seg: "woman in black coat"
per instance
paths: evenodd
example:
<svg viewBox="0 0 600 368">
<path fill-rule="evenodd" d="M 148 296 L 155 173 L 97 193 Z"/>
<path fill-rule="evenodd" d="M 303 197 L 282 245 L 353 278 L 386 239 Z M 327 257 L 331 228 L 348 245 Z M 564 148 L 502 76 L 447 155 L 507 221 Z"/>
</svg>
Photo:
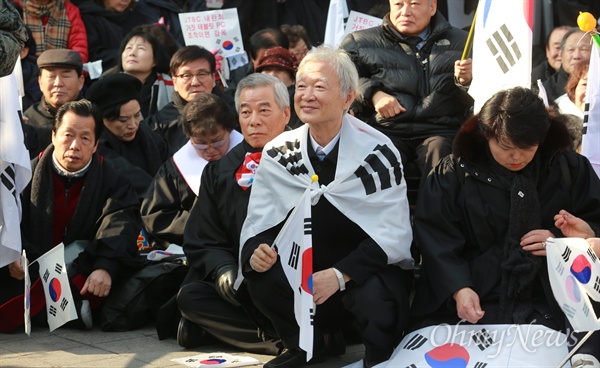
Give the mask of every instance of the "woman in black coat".
<svg viewBox="0 0 600 368">
<path fill-rule="evenodd" d="M 444 323 L 456 323 L 461 319 L 480 324 L 520 324 L 535 323 L 559 330 L 564 328 L 565 316 L 553 297 L 547 270 L 545 242 L 548 237 L 562 237 L 561 231 L 554 224 L 554 216 L 563 209 L 587 221 L 597 236 L 600 232 L 600 182 L 587 158 L 570 151 L 570 138 L 561 116 L 547 110 L 541 100 L 530 90 L 519 87 L 499 92 L 487 101 L 479 113 L 464 124 L 454 141 L 452 154 L 441 161 L 430 174 L 419 194 L 419 200 L 414 218 L 415 239 L 422 254 L 422 272 L 413 304 L 413 314 L 418 322 L 416 327 Z"/>
</svg>

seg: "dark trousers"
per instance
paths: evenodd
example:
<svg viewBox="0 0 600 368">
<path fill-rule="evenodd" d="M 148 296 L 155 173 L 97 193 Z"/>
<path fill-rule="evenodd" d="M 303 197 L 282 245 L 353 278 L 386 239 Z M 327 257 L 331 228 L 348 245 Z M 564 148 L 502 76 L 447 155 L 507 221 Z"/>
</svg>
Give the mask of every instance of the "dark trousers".
<svg viewBox="0 0 600 368">
<path fill-rule="evenodd" d="M 325 303 L 316 306 L 315 321 L 315 346 L 323 341 L 322 332 L 335 323 L 342 328 L 346 325 L 353 324 L 366 347 L 365 360 L 369 362 L 378 362 L 387 360 L 401 339 L 409 319 L 409 288 L 412 281 L 412 273 L 389 265 L 386 269 L 374 275 L 361 285 L 349 282 L 345 291 L 335 293 Z M 282 268 L 279 259 L 269 271 L 254 275 L 246 280 L 251 298 L 258 309 L 271 320 L 276 331 L 287 348 L 294 348 L 299 346 L 299 327 L 295 319 L 293 294 Z"/>
<path fill-rule="evenodd" d="M 264 331 L 260 333 L 256 323 L 252 320 L 243 308 L 234 306 L 219 296 L 212 282 L 204 281 L 195 281 L 184 285 L 177 296 L 177 300 L 182 316 L 199 326 L 207 332 L 223 342 L 236 347 L 240 349 L 260 354 L 277 355 L 280 350 L 279 341 L 275 339 L 263 340 Z"/>
<path fill-rule="evenodd" d="M 404 139 L 388 135 L 400 153 L 404 168 L 405 166 L 415 160 L 421 172 L 421 178 L 419 188 L 423 186 L 425 180 L 435 165 L 443 158 L 451 153 L 454 135 L 441 135 L 410 139 Z"/>
</svg>

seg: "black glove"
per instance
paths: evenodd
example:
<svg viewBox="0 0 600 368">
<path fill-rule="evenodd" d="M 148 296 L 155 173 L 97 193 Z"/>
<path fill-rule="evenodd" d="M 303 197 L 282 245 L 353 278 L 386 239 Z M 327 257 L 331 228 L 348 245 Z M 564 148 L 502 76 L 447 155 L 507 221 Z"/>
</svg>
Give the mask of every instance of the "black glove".
<svg viewBox="0 0 600 368">
<path fill-rule="evenodd" d="M 216 272 L 215 287 L 218 293 L 222 298 L 230 303 L 235 306 L 240 306 L 240 304 L 235 298 L 235 291 L 233 286 L 235 281 L 237 277 L 237 266 L 232 264 L 221 266 Z"/>
</svg>

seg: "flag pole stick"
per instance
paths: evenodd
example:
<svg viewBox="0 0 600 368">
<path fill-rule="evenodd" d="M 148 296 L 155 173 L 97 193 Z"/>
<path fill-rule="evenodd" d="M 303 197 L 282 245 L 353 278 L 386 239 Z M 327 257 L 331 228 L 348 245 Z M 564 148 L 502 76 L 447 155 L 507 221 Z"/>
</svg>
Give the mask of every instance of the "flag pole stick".
<svg viewBox="0 0 600 368">
<path fill-rule="evenodd" d="M 581 340 L 571 351 L 567 356 L 557 367 L 558 368 L 562 368 L 567 362 L 574 354 L 591 336 L 596 331 L 592 330 L 587 333 Z"/>
<path fill-rule="evenodd" d="M 467 39 L 463 53 L 461 57 L 461 60 L 465 60 L 467 58 L 471 51 L 473 43 L 473 38 L 475 26 L 477 15 L 477 9 L 476 7 L 474 14 L 473 20 L 472 23 Z"/>
</svg>

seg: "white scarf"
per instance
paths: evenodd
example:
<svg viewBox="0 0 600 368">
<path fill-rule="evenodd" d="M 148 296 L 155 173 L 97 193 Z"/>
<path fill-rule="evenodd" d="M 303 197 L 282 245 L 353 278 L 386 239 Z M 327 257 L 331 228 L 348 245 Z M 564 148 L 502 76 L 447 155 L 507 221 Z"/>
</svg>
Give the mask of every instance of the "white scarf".
<svg viewBox="0 0 600 368">
<path fill-rule="evenodd" d="M 192 145 L 190 140 L 186 144 L 173 155 L 173 162 L 191 190 L 198 196 L 201 180 L 202 173 L 208 161 L 198 155 L 194 147 Z M 234 130 L 232 130 L 229 137 L 229 145 L 227 151 L 228 152 L 237 145 L 242 142 L 243 138 L 242 134 Z"/>
<path fill-rule="evenodd" d="M 405 269 L 412 269 L 414 262 L 410 253 L 410 247 L 412 240 L 405 180 L 402 176 L 402 166 L 400 156 L 397 150 L 386 136 L 359 120 L 349 115 L 344 115 L 340 136 L 337 166 L 334 180 L 326 186 L 310 181 L 315 172 L 308 158 L 307 144 L 310 144 L 307 124 L 293 131 L 282 133 L 264 147 L 260 165 L 257 171 L 250 198 L 247 217 L 242 229 L 240 251 L 248 239 L 281 223 L 286 217 L 290 210 L 296 206 L 307 187 L 311 187 L 312 205 L 316 204 L 322 195 L 337 209 L 349 219 L 360 226 L 382 249 L 388 257 L 388 264 L 398 264 Z M 375 172 L 372 164 L 379 164 L 380 169 Z"/>
</svg>

